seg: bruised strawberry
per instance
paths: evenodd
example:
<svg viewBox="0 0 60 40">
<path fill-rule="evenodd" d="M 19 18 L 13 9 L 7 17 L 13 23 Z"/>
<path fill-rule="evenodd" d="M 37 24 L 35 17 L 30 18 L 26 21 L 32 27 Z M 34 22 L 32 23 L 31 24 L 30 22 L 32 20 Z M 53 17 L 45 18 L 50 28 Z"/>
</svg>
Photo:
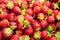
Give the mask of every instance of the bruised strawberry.
<svg viewBox="0 0 60 40">
<path fill-rule="evenodd" d="M 6 39 L 10 38 L 12 36 L 13 32 L 10 28 L 3 28 L 2 33 L 3 37 Z"/>
<path fill-rule="evenodd" d="M 19 6 L 15 6 L 13 9 L 13 12 L 16 14 L 21 14 L 21 8 L 20 10 Z"/>
<path fill-rule="evenodd" d="M 48 16 L 47 21 L 49 22 L 47 23 L 51 23 L 55 22 L 55 17 L 53 16 Z"/>
<path fill-rule="evenodd" d="M 12 36 L 10 40 L 20 40 L 19 37 L 20 36 L 16 34 Z"/>
<path fill-rule="evenodd" d="M 38 14 L 41 10 L 39 6 L 35 6 L 37 7 L 34 7 L 33 12 L 37 14 Z"/>
<path fill-rule="evenodd" d="M 4 28 L 5 28 L 9 26 L 9 21 L 6 19 L 2 19 L 4 20 L 0 21 L 0 26 Z"/>
<path fill-rule="evenodd" d="M 0 30 L 0 40 L 2 40 L 2 32 Z"/>
<path fill-rule="evenodd" d="M 33 14 L 33 13 L 32 9 L 27 9 L 26 11 L 26 15 L 27 14 L 32 16 Z"/>
<path fill-rule="evenodd" d="M 17 28 L 17 23 L 15 22 L 10 22 L 10 28 L 13 30 Z"/>
<path fill-rule="evenodd" d="M 55 36 L 53 36 L 48 39 L 49 40 L 57 40 Z"/>
<path fill-rule="evenodd" d="M 23 23 L 24 21 L 24 16 L 23 15 L 19 15 L 15 17 L 17 18 L 15 19 L 17 23 Z"/>
<path fill-rule="evenodd" d="M 39 40 L 41 37 L 40 33 L 41 34 L 38 30 L 37 32 L 34 32 L 34 38 Z"/>
<path fill-rule="evenodd" d="M 44 14 L 43 13 L 39 13 L 37 16 L 39 20 L 44 20 Z"/>
<path fill-rule="evenodd" d="M 41 37 L 44 39 L 48 39 L 51 35 L 52 34 L 47 31 L 47 30 L 43 30 L 41 33 Z"/>
<path fill-rule="evenodd" d="M 18 30 L 16 30 L 16 34 L 21 35 L 22 35 L 22 31 Z"/>
<path fill-rule="evenodd" d="M 40 25 L 37 21 L 35 21 L 31 24 L 33 25 L 33 29 L 36 30 L 40 30 L 41 26 Z"/>
<path fill-rule="evenodd" d="M 40 22 L 41 28 L 46 28 L 48 24 L 49 23 L 45 20 L 43 20 Z"/>
<path fill-rule="evenodd" d="M 9 9 L 13 9 L 14 7 L 14 3 L 11 1 L 8 2 L 6 7 Z"/>
<path fill-rule="evenodd" d="M 9 16 L 9 18 L 8 18 L 10 22 L 14 22 L 15 20 L 15 14 L 14 13 L 10 13 Z"/>
<path fill-rule="evenodd" d="M 17 27 L 19 30 L 24 30 L 23 24 L 21 23 L 19 23 Z"/>
<path fill-rule="evenodd" d="M 30 35 L 34 34 L 33 33 L 33 29 L 30 25 L 25 31 L 25 34 Z"/>
<path fill-rule="evenodd" d="M 33 17 L 29 15 L 28 15 L 24 17 L 24 19 L 29 21 L 31 24 L 33 21 Z"/>
</svg>

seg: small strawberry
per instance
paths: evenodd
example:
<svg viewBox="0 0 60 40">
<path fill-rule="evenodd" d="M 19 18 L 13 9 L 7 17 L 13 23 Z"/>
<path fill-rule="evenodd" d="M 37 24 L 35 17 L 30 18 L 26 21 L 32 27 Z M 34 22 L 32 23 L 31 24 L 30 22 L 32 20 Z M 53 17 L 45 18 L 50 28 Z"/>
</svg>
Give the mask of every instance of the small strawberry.
<svg viewBox="0 0 60 40">
<path fill-rule="evenodd" d="M 25 30 L 25 34 L 30 35 L 34 34 L 33 33 L 33 28 L 31 26 L 29 27 Z"/>
<path fill-rule="evenodd" d="M 37 14 L 38 14 L 41 10 L 39 6 L 35 6 L 37 7 L 34 7 L 33 12 Z"/>
<path fill-rule="evenodd" d="M 6 39 L 10 38 L 12 36 L 13 32 L 10 28 L 3 28 L 2 33 L 3 37 Z"/>
<path fill-rule="evenodd" d="M 0 30 L 0 40 L 2 40 L 2 32 Z"/>
<path fill-rule="evenodd" d="M 19 37 L 20 36 L 16 34 L 12 36 L 10 40 L 20 40 Z"/>
<path fill-rule="evenodd" d="M 45 20 L 43 20 L 40 22 L 41 28 L 46 28 L 48 24 L 49 23 Z"/>
<path fill-rule="evenodd" d="M 49 22 L 47 23 L 51 23 L 55 22 L 55 17 L 53 16 L 48 16 L 47 21 Z"/>
<path fill-rule="evenodd" d="M 10 28 L 13 30 L 17 28 L 17 23 L 15 22 L 10 22 Z"/>
<path fill-rule="evenodd" d="M 9 18 L 8 18 L 10 22 L 14 22 L 15 20 L 15 14 L 13 13 L 9 13 Z"/>
<path fill-rule="evenodd" d="M 9 26 L 9 21 L 6 19 L 2 19 L 4 20 L 0 21 L 0 26 L 4 28 L 5 28 Z"/>
<path fill-rule="evenodd" d="M 19 6 L 15 6 L 13 9 L 13 12 L 16 14 L 21 14 L 21 8 L 20 10 Z"/>
<path fill-rule="evenodd" d="M 36 30 L 40 30 L 41 26 L 40 25 L 37 21 L 35 21 L 31 24 L 33 25 L 33 29 Z"/>
<path fill-rule="evenodd" d="M 6 7 L 9 9 L 13 9 L 14 7 L 14 3 L 11 1 L 8 2 Z"/>
</svg>

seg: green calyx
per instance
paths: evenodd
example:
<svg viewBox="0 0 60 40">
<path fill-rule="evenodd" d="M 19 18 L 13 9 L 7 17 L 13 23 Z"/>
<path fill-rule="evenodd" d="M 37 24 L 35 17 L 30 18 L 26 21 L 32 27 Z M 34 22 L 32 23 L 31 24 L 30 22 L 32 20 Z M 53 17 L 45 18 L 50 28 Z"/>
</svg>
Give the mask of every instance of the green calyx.
<svg viewBox="0 0 60 40">
<path fill-rule="evenodd" d="M 3 11 L 2 7 L 1 9 L 0 7 L 0 13 L 4 12 Z"/>
<path fill-rule="evenodd" d="M 54 31 L 53 27 L 49 25 L 48 28 L 47 26 L 48 31 L 53 32 Z"/>
<path fill-rule="evenodd" d="M 52 33 L 48 32 L 48 36 L 51 37 L 52 35 Z"/>
<path fill-rule="evenodd" d="M 55 9 L 59 9 L 58 3 L 57 2 L 54 6 Z"/>
<path fill-rule="evenodd" d="M 24 28 L 31 26 L 30 25 L 29 21 L 28 20 L 24 20 Z"/>
<path fill-rule="evenodd" d="M 22 0 L 17 0 L 19 7 L 21 4 Z"/>
<path fill-rule="evenodd" d="M 13 2 L 8 2 L 7 6 L 9 9 L 13 9 L 14 5 Z"/>
<path fill-rule="evenodd" d="M 57 32 L 56 35 L 57 40 L 60 40 L 60 32 Z"/>
<path fill-rule="evenodd" d="M 28 36 L 22 36 L 21 35 L 20 40 L 30 40 L 30 37 Z"/>
<path fill-rule="evenodd" d="M 57 20 L 60 20 L 60 12 L 57 16 Z"/>
<path fill-rule="evenodd" d="M 12 31 L 10 28 L 7 28 L 5 32 L 6 35 L 11 35 Z"/>
<path fill-rule="evenodd" d="M 44 3 L 45 0 L 40 0 L 41 3 Z"/>
<path fill-rule="evenodd" d="M 11 29 L 13 30 L 17 28 L 15 25 L 10 26 Z"/>
<path fill-rule="evenodd" d="M 40 39 L 40 32 L 35 32 L 34 35 L 35 40 L 36 39 Z"/>
</svg>

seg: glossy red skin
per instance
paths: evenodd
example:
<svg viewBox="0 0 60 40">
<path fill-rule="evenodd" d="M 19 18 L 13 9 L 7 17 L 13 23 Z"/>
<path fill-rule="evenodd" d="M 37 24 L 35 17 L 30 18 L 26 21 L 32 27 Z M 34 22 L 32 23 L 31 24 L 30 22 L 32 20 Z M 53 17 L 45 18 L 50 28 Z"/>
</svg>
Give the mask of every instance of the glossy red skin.
<svg viewBox="0 0 60 40">
<path fill-rule="evenodd" d="M 7 4 L 9 0 L 4 0 L 3 3 Z"/>
<path fill-rule="evenodd" d="M 60 20 L 58 23 L 57 21 L 57 25 L 60 29 Z"/>
<path fill-rule="evenodd" d="M 9 35 L 5 34 L 5 32 L 7 28 L 3 28 L 2 30 L 2 34 L 5 39 L 9 39 L 13 34 L 13 32 Z"/>
<path fill-rule="evenodd" d="M 9 23 L 7 19 L 2 19 L 4 20 L 0 21 L 0 26 L 4 28 L 8 27 Z"/>
<path fill-rule="evenodd" d="M 41 10 L 39 6 L 35 6 L 37 7 L 34 7 L 33 12 L 37 14 L 38 14 Z"/>
<path fill-rule="evenodd" d="M 33 17 L 28 15 L 29 16 L 25 16 L 24 19 L 29 21 L 31 24 L 33 21 Z"/>
<path fill-rule="evenodd" d="M 19 30 L 24 30 L 23 24 L 21 23 L 19 23 L 17 27 Z"/>
<path fill-rule="evenodd" d="M 57 40 L 55 36 L 51 37 L 47 40 Z"/>
<path fill-rule="evenodd" d="M 17 33 L 15 34 L 22 35 L 22 31 L 18 30 L 16 30 Z"/>
<path fill-rule="evenodd" d="M 30 25 L 25 31 L 25 34 L 30 35 L 34 34 L 33 33 L 33 29 Z"/>
<path fill-rule="evenodd" d="M 0 4 L 0 7 L 4 9 L 6 8 L 6 4 Z"/>
<path fill-rule="evenodd" d="M 14 21 L 15 17 L 15 14 L 14 13 L 10 13 L 9 16 L 9 18 L 8 18 L 10 22 L 14 22 L 15 20 Z"/>
<path fill-rule="evenodd" d="M 17 23 L 15 22 L 10 22 L 10 26 L 14 25 L 17 26 Z"/>
<path fill-rule="evenodd" d="M 43 14 L 46 14 L 48 10 L 48 7 L 46 6 L 42 6 L 42 8 L 41 9 Z"/>
<path fill-rule="evenodd" d="M 44 39 L 48 39 L 48 31 L 44 30 L 41 32 L 41 37 Z"/>
<path fill-rule="evenodd" d="M 32 1 L 33 0 L 24 0 L 28 2 L 28 3 Z"/>
<path fill-rule="evenodd" d="M 13 9 L 13 12 L 16 14 L 21 14 L 21 9 L 17 6 L 16 5 Z"/>
<path fill-rule="evenodd" d="M 2 32 L 0 30 L 0 40 L 2 40 Z"/>
<path fill-rule="evenodd" d="M 8 19 L 8 13 L 6 12 L 4 12 L 0 14 L 0 18 L 3 19 Z"/>
<path fill-rule="evenodd" d="M 37 22 L 35 21 L 31 24 L 33 25 L 33 29 L 36 30 L 37 28 L 41 28 L 40 24 Z"/>
<path fill-rule="evenodd" d="M 34 40 L 33 36 L 32 38 L 31 36 L 30 40 Z"/>
<path fill-rule="evenodd" d="M 16 34 L 12 36 L 10 40 L 19 40 L 19 35 Z"/>
<path fill-rule="evenodd" d="M 53 16 L 48 16 L 47 21 L 49 22 L 47 23 L 51 23 L 55 22 L 55 17 Z"/>
<path fill-rule="evenodd" d="M 49 23 L 45 20 L 43 20 L 40 22 L 41 28 L 46 28 L 48 24 Z"/>
<path fill-rule="evenodd" d="M 27 14 L 32 16 L 33 14 L 33 13 L 32 9 L 27 9 L 26 11 L 26 15 Z"/>
</svg>

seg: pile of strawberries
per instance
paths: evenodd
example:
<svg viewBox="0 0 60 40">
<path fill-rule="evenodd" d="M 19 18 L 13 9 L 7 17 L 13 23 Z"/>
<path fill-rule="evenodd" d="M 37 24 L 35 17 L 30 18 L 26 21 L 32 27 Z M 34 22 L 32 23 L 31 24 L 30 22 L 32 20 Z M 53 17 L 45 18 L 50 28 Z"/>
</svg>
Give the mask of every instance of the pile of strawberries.
<svg viewBox="0 0 60 40">
<path fill-rule="evenodd" d="M 60 40 L 60 0 L 0 0 L 0 40 Z"/>
</svg>

